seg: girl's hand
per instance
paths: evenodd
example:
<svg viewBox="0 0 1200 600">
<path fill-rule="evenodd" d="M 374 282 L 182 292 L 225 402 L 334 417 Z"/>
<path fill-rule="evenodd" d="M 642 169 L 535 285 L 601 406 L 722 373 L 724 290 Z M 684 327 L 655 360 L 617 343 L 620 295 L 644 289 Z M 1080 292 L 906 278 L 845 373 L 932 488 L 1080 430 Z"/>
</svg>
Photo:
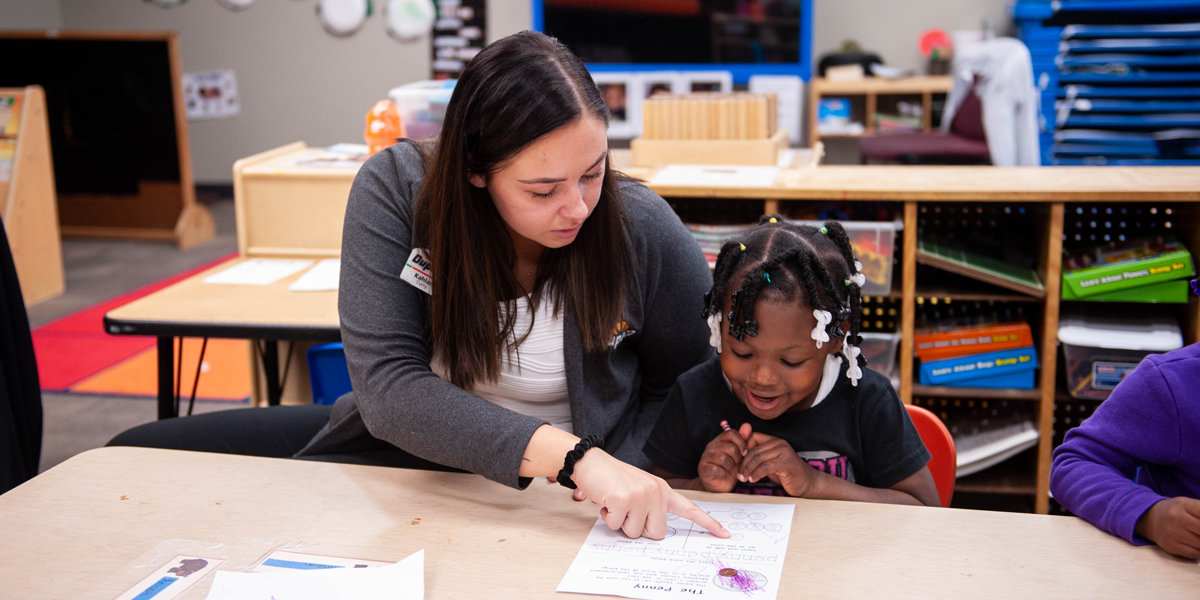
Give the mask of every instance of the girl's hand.
<svg viewBox="0 0 1200 600">
<path fill-rule="evenodd" d="M 698 465 L 698 476 L 705 490 L 712 492 L 731 492 L 738 482 L 737 473 L 748 448 L 746 438 L 737 430 L 726 430 L 708 443 Z M 745 424 L 741 427 L 749 434 L 751 425 Z"/>
<path fill-rule="evenodd" d="M 1136 534 L 1155 543 L 1168 553 L 1194 560 L 1200 558 L 1200 500 L 1183 497 L 1177 497 L 1159 501 L 1146 511 L 1136 524 Z"/>
<path fill-rule="evenodd" d="M 572 479 L 584 496 L 601 506 L 601 517 L 612 530 L 621 530 L 632 539 L 644 536 L 654 539 L 663 539 L 666 533 L 666 517 L 668 512 L 688 519 L 706 529 L 718 538 L 729 538 L 730 534 L 721 524 L 689 500 L 670 488 L 665 480 L 612 457 L 599 448 L 592 448 L 576 464 Z"/>
<path fill-rule="evenodd" d="M 754 431 L 747 441 L 748 449 L 738 472 L 739 480 L 755 482 L 765 477 L 776 483 L 780 484 L 789 495 L 795 497 L 804 497 L 811 488 L 818 474 L 814 469 L 805 462 L 787 442 L 779 438 Z"/>
</svg>

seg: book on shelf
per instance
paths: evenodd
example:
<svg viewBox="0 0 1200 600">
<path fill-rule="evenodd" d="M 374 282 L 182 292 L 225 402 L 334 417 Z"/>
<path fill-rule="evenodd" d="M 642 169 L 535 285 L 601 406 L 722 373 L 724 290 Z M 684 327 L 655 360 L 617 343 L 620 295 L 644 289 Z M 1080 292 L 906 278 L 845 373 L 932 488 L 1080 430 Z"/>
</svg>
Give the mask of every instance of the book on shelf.
<svg viewBox="0 0 1200 600">
<path fill-rule="evenodd" d="M 1092 247 L 1069 255 L 1064 259 L 1062 297 L 1071 300 L 1119 301 L 1132 302 L 1187 302 L 1186 280 L 1195 275 L 1193 260 L 1189 251 L 1175 239 L 1168 237 L 1134 239 Z"/>
<path fill-rule="evenodd" d="M 1034 373 L 1038 364 L 1035 347 L 1030 346 L 1020 348 L 925 362 L 921 362 L 919 373 L 919 384 L 929 386 L 970 387 L 998 389 L 1032 389 L 1034 385 Z"/>
<path fill-rule="evenodd" d="M 1039 298 L 1044 298 L 1046 294 L 1044 285 L 1035 269 L 1013 264 L 988 256 L 970 251 L 956 245 L 918 239 L 916 262 Z"/>
<path fill-rule="evenodd" d="M 914 350 L 917 357 L 923 362 L 949 359 L 992 352 L 1034 346 L 1031 328 L 1025 321 L 973 327 L 963 327 L 940 331 L 934 330 L 917 331 L 914 338 Z"/>
<path fill-rule="evenodd" d="M 1037 444 L 1039 433 L 1032 420 L 1023 420 L 1018 422 L 1001 422 L 992 427 L 985 426 L 975 428 L 974 432 L 954 436 L 957 458 L 956 477 L 962 477 L 979 472 L 1002 462 Z"/>
</svg>

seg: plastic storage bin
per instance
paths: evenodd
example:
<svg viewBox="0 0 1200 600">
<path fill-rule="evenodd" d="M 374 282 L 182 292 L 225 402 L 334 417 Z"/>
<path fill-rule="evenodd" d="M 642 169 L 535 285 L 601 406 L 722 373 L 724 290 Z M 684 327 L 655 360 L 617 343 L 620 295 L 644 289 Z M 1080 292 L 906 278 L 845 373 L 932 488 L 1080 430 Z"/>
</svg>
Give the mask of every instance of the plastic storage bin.
<svg viewBox="0 0 1200 600">
<path fill-rule="evenodd" d="M 1058 338 L 1063 346 L 1067 369 L 1068 391 L 1073 398 L 1105 400 L 1119 382 L 1148 355 L 1171 351 L 1183 347 L 1181 331 L 1177 323 L 1170 319 L 1158 317 L 1064 317 L 1059 325 Z"/>
<path fill-rule="evenodd" d="M 438 135 L 442 127 L 447 107 L 457 80 L 432 80 L 416 82 L 394 88 L 387 94 L 395 105 L 400 117 L 405 137 L 411 139 L 422 139 Z"/>
<path fill-rule="evenodd" d="M 861 333 L 863 339 L 861 349 L 862 355 L 868 362 L 868 367 L 891 379 L 895 373 L 896 367 L 897 350 L 901 340 L 901 333 Z"/>
<path fill-rule="evenodd" d="M 856 256 L 863 266 L 862 270 L 867 280 L 862 292 L 866 296 L 886 295 L 891 294 L 896 232 L 903 229 L 903 222 L 898 220 L 891 222 L 852 221 L 841 221 L 842 226 L 846 229 Z M 824 222 L 816 221 L 795 221 L 798 223 L 820 227 Z"/>
</svg>

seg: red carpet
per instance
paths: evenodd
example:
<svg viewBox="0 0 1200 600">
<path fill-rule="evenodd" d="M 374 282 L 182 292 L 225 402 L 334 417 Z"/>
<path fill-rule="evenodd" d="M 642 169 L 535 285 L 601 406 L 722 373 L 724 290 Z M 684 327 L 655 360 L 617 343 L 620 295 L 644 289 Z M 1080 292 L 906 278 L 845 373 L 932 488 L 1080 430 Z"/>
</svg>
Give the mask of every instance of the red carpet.
<svg viewBox="0 0 1200 600">
<path fill-rule="evenodd" d="M 155 347 L 156 341 L 154 337 L 108 335 L 103 328 L 103 317 L 107 312 L 236 257 L 235 253 L 148 285 L 77 312 L 35 329 L 32 333 L 41 386 L 44 391 L 61 392 L 69 391 L 73 385 L 137 355 Z M 185 362 L 185 374 L 189 370 Z M 191 368 L 194 375 L 194 363 Z"/>
</svg>

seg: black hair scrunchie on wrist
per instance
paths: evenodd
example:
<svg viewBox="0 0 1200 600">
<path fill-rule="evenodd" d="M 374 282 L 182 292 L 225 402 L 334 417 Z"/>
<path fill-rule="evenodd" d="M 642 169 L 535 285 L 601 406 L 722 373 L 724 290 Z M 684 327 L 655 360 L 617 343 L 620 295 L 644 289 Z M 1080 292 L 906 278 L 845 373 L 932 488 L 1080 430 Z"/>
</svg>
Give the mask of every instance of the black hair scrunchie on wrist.
<svg viewBox="0 0 1200 600">
<path fill-rule="evenodd" d="M 571 478 L 575 465 L 589 449 L 602 447 L 604 440 L 603 436 L 597 435 L 589 435 L 580 440 L 573 449 L 566 454 L 563 467 L 558 474 L 556 480 L 561 485 L 570 489 L 578 488 Z"/>
</svg>

